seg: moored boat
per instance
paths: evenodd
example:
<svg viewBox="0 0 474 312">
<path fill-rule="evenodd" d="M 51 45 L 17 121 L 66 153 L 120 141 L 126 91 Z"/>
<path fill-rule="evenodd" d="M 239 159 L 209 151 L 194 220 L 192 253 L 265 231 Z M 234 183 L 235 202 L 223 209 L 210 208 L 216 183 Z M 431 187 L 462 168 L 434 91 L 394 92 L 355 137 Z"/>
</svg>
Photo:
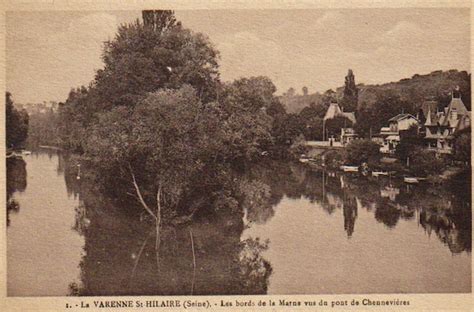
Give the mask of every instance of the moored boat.
<svg viewBox="0 0 474 312">
<path fill-rule="evenodd" d="M 6 158 L 15 158 L 20 159 L 22 158 L 22 154 L 20 153 L 14 152 L 16 151 L 10 151 L 12 152 L 7 152 L 6 154 Z"/>
<path fill-rule="evenodd" d="M 384 171 L 372 171 L 372 176 L 376 177 L 381 176 L 388 176 L 389 174 L 388 172 Z"/>
<path fill-rule="evenodd" d="M 419 183 L 419 182 L 418 178 L 414 177 L 404 177 L 404 182 L 407 183 L 414 184 Z"/>
<path fill-rule="evenodd" d="M 345 172 L 358 172 L 359 167 L 358 166 L 354 166 L 345 165 L 341 166 L 341 169 Z"/>
</svg>

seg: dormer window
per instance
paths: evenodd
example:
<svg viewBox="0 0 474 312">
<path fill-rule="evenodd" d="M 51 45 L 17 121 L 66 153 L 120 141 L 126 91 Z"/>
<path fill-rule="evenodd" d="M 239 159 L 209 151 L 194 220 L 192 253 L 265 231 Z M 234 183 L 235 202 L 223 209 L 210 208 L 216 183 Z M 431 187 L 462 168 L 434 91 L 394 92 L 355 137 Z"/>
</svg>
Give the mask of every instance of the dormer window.
<svg viewBox="0 0 474 312">
<path fill-rule="evenodd" d="M 450 117 L 453 120 L 457 120 L 458 115 L 457 112 L 456 108 L 453 107 L 451 110 Z"/>
</svg>

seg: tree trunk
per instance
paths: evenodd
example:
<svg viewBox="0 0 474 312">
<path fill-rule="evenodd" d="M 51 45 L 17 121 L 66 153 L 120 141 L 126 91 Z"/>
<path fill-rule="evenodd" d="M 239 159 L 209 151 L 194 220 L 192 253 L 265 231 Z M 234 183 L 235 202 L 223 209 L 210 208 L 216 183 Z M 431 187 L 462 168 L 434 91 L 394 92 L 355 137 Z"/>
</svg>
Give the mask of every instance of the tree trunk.
<svg viewBox="0 0 474 312">
<path fill-rule="evenodd" d="M 129 167 L 132 178 L 132 181 L 139 200 L 142 205 L 147 212 L 156 220 L 157 220 L 157 217 L 152 211 L 146 203 L 141 193 L 134 174 L 131 166 L 129 162 Z"/>
<path fill-rule="evenodd" d="M 159 255 L 161 239 L 160 235 L 161 221 L 161 196 L 162 190 L 161 181 L 159 184 L 156 197 L 157 202 L 156 223 L 156 239 L 155 246 L 156 254 L 157 266 L 159 272 Z"/>
</svg>

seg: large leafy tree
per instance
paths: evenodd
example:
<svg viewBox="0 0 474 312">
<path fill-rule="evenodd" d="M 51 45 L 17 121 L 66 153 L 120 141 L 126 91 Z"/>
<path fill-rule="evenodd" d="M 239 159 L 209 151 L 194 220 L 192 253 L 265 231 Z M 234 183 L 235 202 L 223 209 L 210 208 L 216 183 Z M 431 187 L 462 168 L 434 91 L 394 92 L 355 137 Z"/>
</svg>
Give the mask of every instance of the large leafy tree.
<svg viewBox="0 0 474 312">
<path fill-rule="evenodd" d="M 60 127 L 63 144 L 67 147 L 81 152 L 88 129 L 98 121 L 99 115 L 116 107 L 123 106 L 133 108 L 150 93 L 162 89 L 178 89 L 186 84 L 193 86 L 202 102 L 208 102 L 215 99 L 217 87 L 219 83 L 218 64 L 218 53 L 205 35 L 193 32 L 185 28 L 176 20 L 172 11 L 143 11 L 143 22 L 137 20 L 133 23 L 120 26 L 114 39 L 105 43 L 103 54 L 104 68 L 97 71 L 94 79 L 89 86 L 72 90 L 65 104 L 61 109 Z"/>
<path fill-rule="evenodd" d="M 226 150 L 228 150 L 228 160 L 235 160 L 239 159 L 252 160 L 259 156 L 273 144 L 272 132 L 272 124 L 279 118 L 283 118 L 287 115 L 282 108 L 275 95 L 276 88 L 269 78 L 261 76 L 259 77 L 241 78 L 223 86 L 217 106 L 221 112 L 222 123 L 220 127 Z"/>
<path fill-rule="evenodd" d="M 12 97 L 10 92 L 6 92 L 6 142 L 7 148 L 14 148 L 21 147 L 27 138 L 28 134 L 28 130 L 29 118 L 27 112 L 23 110 L 20 111 L 15 108 L 13 102 Z"/>
<path fill-rule="evenodd" d="M 307 140 L 315 140 L 319 141 L 323 140 L 323 118 L 318 117 L 314 117 L 309 120 L 306 121 L 306 126 L 304 131 L 304 135 Z"/>
<path fill-rule="evenodd" d="M 93 105 L 92 100 L 91 90 L 83 86 L 82 87 L 71 90 L 65 104 L 60 105 L 58 122 L 59 134 L 61 145 L 69 150 L 77 152 L 82 152 L 87 137 L 86 130 L 95 122 L 97 122 L 97 107 Z"/>
<path fill-rule="evenodd" d="M 251 160 L 259 156 L 271 143 L 271 128 L 272 118 L 261 109 L 254 111 L 252 105 L 248 106 L 246 101 L 238 97 L 242 90 L 233 90 L 218 102 L 204 103 L 200 100 L 198 93 L 193 87 L 186 85 L 177 90 L 167 89 L 151 93 L 133 108 L 120 106 L 100 115 L 98 122 L 94 124 L 86 141 L 85 151 L 107 175 L 122 179 L 124 183 L 135 188 L 136 196 L 143 206 L 157 217 L 165 213 L 176 213 L 180 201 L 186 193 L 193 192 L 189 189 L 198 176 L 200 184 L 204 183 L 204 176 L 224 163 L 240 160 Z M 164 202 L 167 210 L 160 210 Z M 156 212 L 150 203 L 156 203 Z"/>
<path fill-rule="evenodd" d="M 218 54 L 206 36 L 200 33 L 195 33 L 177 23 L 172 12 L 168 11 L 144 11 L 144 23 L 138 21 L 120 27 L 114 40 L 106 42 L 103 54 L 104 69 L 97 72 L 95 83 L 101 104 L 114 106 L 121 105 L 132 106 L 136 104 L 138 99 L 145 94 L 163 88 L 177 89 L 184 84 L 190 84 L 197 90 L 200 97 L 207 101 L 215 97 L 215 85 L 218 80 L 217 62 Z"/>
<path fill-rule="evenodd" d="M 327 110 L 329 104 L 328 102 L 328 105 L 317 105 L 313 102 L 308 106 L 304 107 L 300 112 L 299 114 L 303 119 L 307 121 L 312 119 L 316 117 L 323 118 Z"/>
<path fill-rule="evenodd" d="M 192 177 L 201 171 L 205 165 L 202 156 L 202 148 L 213 144 L 213 140 L 220 139 L 212 136 L 213 129 L 202 123 L 203 115 L 205 111 L 193 87 L 185 86 L 178 90 L 164 90 L 151 93 L 144 99 L 138 103 L 134 110 L 127 107 L 117 107 L 108 112 L 101 115 L 98 123 L 94 125 L 86 145 L 86 153 L 96 161 L 97 166 L 101 167 L 105 172 L 115 173 L 115 178 L 121 178 L 135 189 L 136 197 L 149 212 L 156 217 L 162 217 L 161 206 L 166 201 L 166 213 L 173 213 L 178 205 L 180 196 L 187 188 Z M 151 204 L 156 203 L 156 211 Z"/>
<path fill-rule="evenodd" d="M 282 118 L 277 119 L 273 125 L 272 133 L 274 138 L 277 145 L 282 146 L 289 146 L 293 144 L 296 138 L 304 133 L 305 129 L 305 125 L 303 121 L 299 115 L 293 114 L 289 114 Z"/>
<path fill-rule="evenodd" d="M 235 208 L 228 194 L 213 188 L 226 182 L 227 177 L 225 173 L 231 163 L 252 161 L 260 157 L 273 146 L 272 127 L 276 121 L 285 119 L 287 114 L 275 95 L 276 88 L 268 77 L 242 78 L 226 84 L 220 82 L 217 70 L 217 53 L 206 37 L 183 28 L 175 19 L 171 11 L 145 11 L 142 22 L 121 26 L 115 39 L 106 43 L 103 56 L 105 67 L 99 71 L 90 86 L 72 91 L 68 99 L 60 110 L 63 141 L 67 147 L 84 153 L 101 171 L 100 180 L 118 185 L 119 192 L 132 194 L 159 224 L 162 216 L 168 214 L 172 216 L 181 211 L 182 203 L 198 191 L 216 193 L 216 207 Z M 188 206 L 187 211 L 195 211 Z"/>
<path fill-rule="evenodd" d="M 257 77 L 243 78 L 238 79 L 227 85 L 224 89 L 223 96 L 228 98 L 225 100 L 228 101 L 231 97 L 232 103 L 237 104 L 239 107 L 251 112 L 256 112 L 259 110 L 266 110 L 279 102 L 275 95 L 276 88 L 272 81 L 268 77 L 262 76 Z"/>
<path fill-rule="evenodd" d="M 305 128 L 304 135 L 307 140 L 323 140 L 323 118 L 327 110 L 328 102 L 326 106 L 321 104 L 317 105 L 314 102 L 304 108 L 303 108 L 299 114 L 299 116 L 304 124 Z"/>
<path fill-rule="evenodd" d="M 406 113 L 415 113 L 413 110 L 413 106 L 407 101 L 401 99 L 399 95 L 394 92 L 388 91 L 384 91 L 377 94 L 375 103 L 372 105 L 367 105 L 366 103 L 362 103 L 362 107 L 358 111 L 357 119 L 363 121 L 355 124 L 354 127 L 357 132 L 360 136 L 367 137 L 371 134 L 378 133 L 383 126 L 388 126 L 388 120 L 393 117 L 403 112 Z"/>
</svg>

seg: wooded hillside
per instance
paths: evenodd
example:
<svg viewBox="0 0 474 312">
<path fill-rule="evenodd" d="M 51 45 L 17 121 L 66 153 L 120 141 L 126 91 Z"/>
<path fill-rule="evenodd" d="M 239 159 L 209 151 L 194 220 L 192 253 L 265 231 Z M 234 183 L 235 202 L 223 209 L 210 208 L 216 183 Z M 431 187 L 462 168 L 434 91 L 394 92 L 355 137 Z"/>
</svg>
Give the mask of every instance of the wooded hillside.
<svg viewBox="0 0 474 312">
<path fill-rule="evenodd" d="M 411 78 L 400 79 L 400 81 L 387 83 L 378 85 L 371 85 L 357 84 L 359 90 L 358 107 L 365 106 L 371 107 L 375 102 L 378 94 L 387 92 L 398 95 L 402 101 L 406 101 L 413 105 L 414 110 L 418 109 L 426 97 L 432 97 L 439 101 L 441 108 L 449 103 L 450 97 L 450 92 L 457 86 L 459 86 L 463 102 L 470 111 L 471 105 L 471 94 L 470 81 L 471 75 L 465 71 L 452 70 L 446 71 L 437 70 L 425 75 L 414 74 Z M 280 97 L 280 101 L 290 113 L 298 113 L 305 107 L 313 103 L 317 105 L 323 105 L 327 91 L 324 94 L 318 93 L 303 95 L 286 93 Z M 342 86 L 335 90 L 335 98 L 338 100 L 342 99 L 344 87 Z M 344 80 L 343 77 L 341 77 L 341 86 Z M 354 74 L 357 82 L 357 73 Z"/>
</svg>

